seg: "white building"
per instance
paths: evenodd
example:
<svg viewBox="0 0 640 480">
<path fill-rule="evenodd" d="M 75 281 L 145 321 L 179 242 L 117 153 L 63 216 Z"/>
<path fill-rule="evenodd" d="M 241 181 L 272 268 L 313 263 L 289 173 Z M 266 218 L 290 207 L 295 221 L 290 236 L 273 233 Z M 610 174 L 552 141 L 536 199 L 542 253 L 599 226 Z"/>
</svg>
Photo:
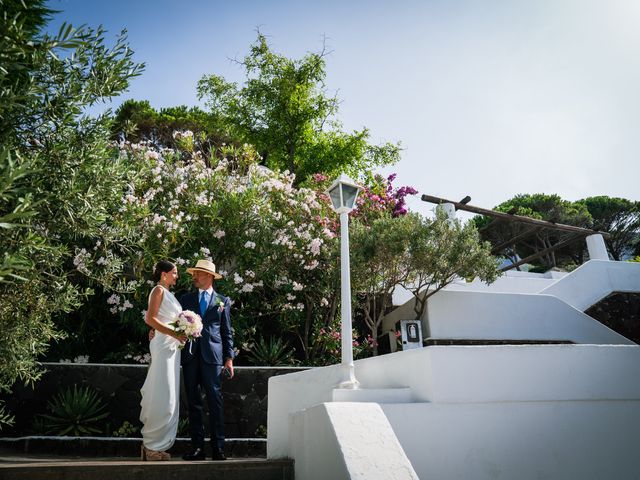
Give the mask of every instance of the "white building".
<svg viewBox="0 0 640 480">
<path fill-rule="evenodd" d="M 640 479 L 640 347 L 582 312 L 612 292 L 640 292 L 640 264 L 592 260 L 570 273 L 542 275 L 512 272 L 490 286 L 475 282 L 451 284 L 429 300 L 422 327 L 433 338 L 465 339 L 564 340 L 575 344 L 475 346 L 433 346 L 354 362 L 360 390 L 336 390 L 342 374 L 339 366 L 323 367 L 269 379 L 268 458 L 294 458 L 297 479 L 541 479 Z M 413 318 L 411 300 L 388 316 L 390 325 L 403 318 Z"/>
</svg>

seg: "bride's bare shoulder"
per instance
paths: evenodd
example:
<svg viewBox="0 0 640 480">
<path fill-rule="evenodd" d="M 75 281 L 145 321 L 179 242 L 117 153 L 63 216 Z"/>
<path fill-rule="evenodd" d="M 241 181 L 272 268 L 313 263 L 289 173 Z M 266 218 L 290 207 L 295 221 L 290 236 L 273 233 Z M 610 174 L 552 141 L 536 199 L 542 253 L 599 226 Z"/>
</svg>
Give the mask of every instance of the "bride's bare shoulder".
<svg viewBox="0 0 640 480">
<path fill-rule="evenodd" d="M 154 286 L 149 295 L 153 298 L 162 298 L 164 294 L 164 289 L 161 285 L 158 285 Z"/>
</svg>

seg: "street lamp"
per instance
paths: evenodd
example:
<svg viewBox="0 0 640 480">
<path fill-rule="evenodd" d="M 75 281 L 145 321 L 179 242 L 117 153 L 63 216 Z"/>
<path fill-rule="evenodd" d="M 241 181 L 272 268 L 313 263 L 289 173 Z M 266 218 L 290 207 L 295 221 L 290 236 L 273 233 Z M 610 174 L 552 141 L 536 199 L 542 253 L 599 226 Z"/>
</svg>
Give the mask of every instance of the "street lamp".
<svg viewBox="0 0 640 480">
<path fill-rule="evenodd" d="M 355 377 L 354 368 L 352 344 L 351 292 L 350 277 L 349 247 L 348 224 L 348 214 L 354 208 L 356 199 L 361 188 L 354 183 L 350 178 L 343 174 L 329 187 L 326 193 L 329 195 L 334 210 L 340 214 L 341 236 L 341 313 L 342 320 L 341 335 L 343 381 L 339 384 L 340 388 L 358 389 L 358 382 Z"/>
</svg>

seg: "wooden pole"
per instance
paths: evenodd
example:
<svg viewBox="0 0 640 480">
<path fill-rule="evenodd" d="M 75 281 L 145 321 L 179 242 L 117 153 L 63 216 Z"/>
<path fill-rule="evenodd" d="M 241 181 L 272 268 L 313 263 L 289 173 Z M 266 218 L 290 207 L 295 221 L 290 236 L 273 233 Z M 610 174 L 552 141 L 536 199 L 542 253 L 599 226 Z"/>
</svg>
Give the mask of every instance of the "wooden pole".
<svg viewBox="0 0 640 480">
<path fill-rule="evenodd" d="M 423 194 L 421 198 L 423 201 L 436 204 L 449 203 L 453 204 L 457 210 L 463 210 L 478 214 L 489 216 L 500 220 L 513 221 L 535 225 L 541 227 L 586 235 L 598 233 L 602 235 L 606 238 L 609 237 L 609 233 L 579 227 L 540 220 L 518 215 L 504 213 L 463 204 L 441 198 Z"/>
</svg>

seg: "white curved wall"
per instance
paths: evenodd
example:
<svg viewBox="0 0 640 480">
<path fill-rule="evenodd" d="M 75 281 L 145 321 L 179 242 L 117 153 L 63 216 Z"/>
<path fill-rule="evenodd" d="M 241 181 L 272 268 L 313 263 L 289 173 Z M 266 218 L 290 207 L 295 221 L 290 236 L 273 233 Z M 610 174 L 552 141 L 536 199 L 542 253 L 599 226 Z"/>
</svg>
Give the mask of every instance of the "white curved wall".
<svg viewBox="0 0 640 480">
<path fill-rule="evenodd" d="M 455 281 L 445 287 L 446 290 L 475 291 L 484 291 L 498 293 L 537 293 L 553 284 L 559 279 L 567 275 L 567 273 L 551 271 L 546 273 L 535 273 L 512 271 L 507 271 L 492 283 L 488 284 L 476 279 L 471 282 L 466 282 L 463 278 Z M 400 306 L 413 299 L 413 293 L 401 286 L 397 286 L 393 293 L 393 305 Z"/>
<path fill-rule="evenodd" d="M 427 307 L 428 330 L 432 338 L 468 339 L 553 340 L 568 340 L 576 343 L 595 344 L 632 344 L 632 342 L 580 311 L 551 295 L 475 292 L 443 290 L 429 299 Z"/>
<path fill-rule="evenodd" d="M 521 276 L 506 275 L 506 274 L 497 279 L 491 285 L 475 279 L 471 282 L 455 282 L 445 287 L 446 290 L 469 291 L 483 291 L 497 293 L 538 293 L 558 280 L 536 274 L 529 274 Z"/>
<path fill-rule="evenodd" d="M 590 260 L 560 280 L 540 291 L 541 294 L 552 295 L 582 311 L 585 310 L 613 292 L 640 292 L 640 263 L 634 262 L 622 262 L 599 260 Z"/>
<path fill-rule="evenodd" d="M 424 337 L 468 339 L 501 339 L 570 340 L 579 343 L 614 344 L 630 344 L 630 341 L 607 328 L 582 312 L 613 292 L 640 292 L 640 263 L 591 260 L 569 274 L 555 275 L 529 274 L 525 272 L 509 272 L 490 285 L 477 281 L 469 283 L 455 282 L 434 295 L 428 300 L 423 322 Z M 415 319 L 414 300 L 410 299 L 387 315 L 383 320 L 382 331 L 394 330 L 398 320 Z"/>
</svg>

